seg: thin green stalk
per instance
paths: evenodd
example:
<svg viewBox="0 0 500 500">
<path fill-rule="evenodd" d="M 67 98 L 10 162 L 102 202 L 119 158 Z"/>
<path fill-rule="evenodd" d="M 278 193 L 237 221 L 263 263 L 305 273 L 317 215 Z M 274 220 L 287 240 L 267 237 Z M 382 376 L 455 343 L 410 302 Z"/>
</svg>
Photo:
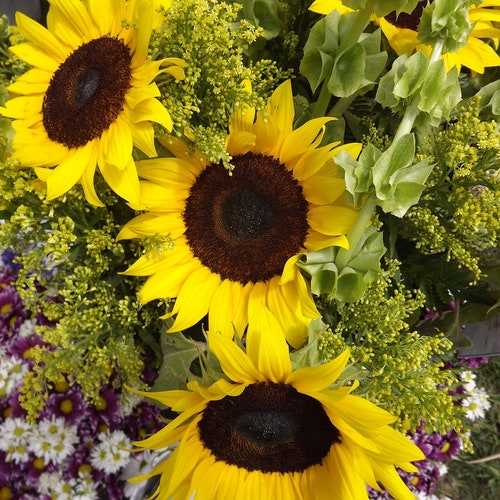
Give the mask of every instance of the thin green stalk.
<svg viewBox="0 0 500 500">
<path fill-rule="evenodd" d="M 415 121 L 420 111 L 415 103 L 412 101 L 406 109 L 399 126 L 394 137 L 393 141 L 394 143 L 401 137 L 411 132 Z M 439 59 L 443 50 L 444 42 L 443 40 L 439 40 L 434 46 L 431 54 L 429 60 L 429 64 L 431 64 Z"/>
<path fill-rule="evenodd" d="M 364 9 L 357 10 L 354 16 L 352 24 L 347 32 L 345 37 L 341 40 L 338 52 L 339 55 L 358 42 L 359 38 L 369 22 L 371 13 L 373 10 L 372 6 L 373 2 L 369 2 L 371 3 Z M 322 84 L 319 96 L 311 115 L 315 118 L 327 115 L 328 109 L 330 103 L 331 95 L 328 89 L 328 83 L 325 79 Z M 341 116 L 336 114 L 332 116 Z"/>
<path fill-rule="evenodd" d="M 347 235 L 349 245 L 348 249 L 341 248 L 338 252 L 335 260 L 338 270 L 342 269 L 346 266 L 353 254 L 366 228 L 369 224 L 375 210 L 377 200 L 374 194 L 370 194 L 368 198 L 365 201 L 353 226 Z"/>
</svg>

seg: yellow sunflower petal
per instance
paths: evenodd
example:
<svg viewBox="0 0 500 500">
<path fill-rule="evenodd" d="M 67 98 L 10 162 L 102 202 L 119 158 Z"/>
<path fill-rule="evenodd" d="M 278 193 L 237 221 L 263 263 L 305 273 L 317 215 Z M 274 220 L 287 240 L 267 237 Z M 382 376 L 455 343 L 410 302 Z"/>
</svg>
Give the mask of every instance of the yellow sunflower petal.
<svg viewBox="0 0 500 500">
<path fill-rule="evenodd" d="M 207 314 L 212 297 L 220 283 L 220 276 L 212 273 L 205 266 L 201 266 L 188 277 L 182 286 L 176 300 L 172 314 L 177 314 L 173 324 L 168 331 L 174 332 L 183 330 L 195 324 Z"/>
<path fill-rule="evenodd" d="M 308 219 L 312 228 L 313 229 L 327 235 L 335 236 L 346 234 L 352 226 L 358 216 L 358 212 L 353 209 L 346 207 L 327 205 L 321 206 L 313 206 L 309 208 Z"/>
<path fill-rule="evenodd" d="M 150 158 L 157 156 L 157 153 L 154 142 L 154 129 L 151 123 L 144 121 L 139 123 L 135 123 L 131 129 L 132 137 L 133 144 Z"/>
<path fill-rule="evenodd" d="M 133 110 L 136 122 L 147 120 L 153 121 L 162 125 L 167 131 L 171 131 L 173 127 L 173 121 L 167 109 L 156 99 L 148 99 L 136 105 Z"/>
<path fill-rule="evenodd" d="M 267 109 L 269 116 L 269 120 L 276 126 L 279 133 L 277 141 L 278 151 L 286 137 L 292 132 L 293 119 L 295 114 L 291 84 L 291 80 L 287 80 L 276 88 L 269 100 Z"/>
<path fill-rule="evenodd" d="M 386 411 L 372 403 L 358 396 L 350 395 L 336 402 L 332 402 L 330 408 L 342 419 L 359 432 L 366 436 L 372 437 L 379 432 L 377 427 L 393 423 L 397 419 Z"/>
<path fill-rule="evenodd" d="M 125 3 L 118 0 L 108 0 L 111 2 L 108 9 L 102 9 L 102 0 L 87 0 L 89 13 L 98 29 L 101 34 L 107 34 L 114 35 L 120 32 L 121 28 L 121 21 L 124 17 L 125 12 L 123 7 Z"/>
<path fill-rule="evenodd" d="M 103 155 L 103 159 L 105 163 L 113 166 L 120 170 L 124 169 L 131 165 L 133 145 L 130 130 L 130 126 L 122 116 L 118 116 L 117 118 L 102 135 L 101 138 L 103 145 L 101 150 Z"/>
<path fill-rule="evenodd" d="M 140 205 L 140 194 L 139 181 L 133 159 L 130 156 L 128 163 L 121 169 L 112 164 L 99 162 L 99 169 L 107 184 L 120 196 L 132 204 Z"/>
<path fill-rule="evenodd" d="M 51 5 L 47 17 L 47 24 L 50 31 L 58 38 L 72 48 L 75 49 L 81 44 L 106 33 L 100 33 L 92 18 L 83 3 L 77 0 L 51 0 Z"/>
<path fill-rule="evenodd" d="M 267 379 L 275 383 L 283 382 L 292 371 L 291 361 L 289 355 L 289 349 L 284 337 L 284 333 L 280 324 L 273 314 L 271 314 L 268 308 L 263 307 L 259 310 L 254 311 L 254 316 L 249 319 L 249 323 L 246 340 L 247 354 L 259 371 L 267 377 Z"/>
<path fill-rule="evenodd" d="M 415 500 L 415 495 L 411 492 L 395 469 L 391 466 L 373 461 L 372 466 L 380 482 L 396 500 Z"/>
<path fill-rule="evenodd" d="M 259 381 L 266 381 L 266 377 L 259 372 L 251 360 L 232 339 L 221 334 L 221 333 L 208 331 L 208 342 L 210 351 L 213 352 L 219 361 L 224 372 L 233 382 L 244 384 L 250 384 Z"/>
<path fill-rule="evenodd" d="M 16 24 L 23 36 L 32 43 L 34 43 L 50 57 L 57 61 L 58 60 L 63 61 L 68 55 L 69 51 L 67 48 L 63 48 L 57 39 L 51 32 L 35 21 L 18 10 L 16 13 Z"/>
<path fill-rule="evenodd" d="M 16 94 L 21 94 L 26 95 L 43 93 L 46 91 L 53 73 L 37 68 L 32 68 L 22 75 L 14 82 L 8 86 L 9 92 Z"/>
<path fill-rule="evenodd" d="M 365 482 L 362 478 L 358 468 L 361 464 L 355 463 L 349 449 L 344 446 L 333 446 L 328 462 L 328 467 L 330 471 L 335 470 L 337 473 L 337 477 L 339 482 L 340 498 L 347 500 L 359 500 L 368 499 L 368 494 Z"/>
<path fill-rule="evenodd" d="M 344 369 L 349 359 L 350 353 L 348 348 L 336 358 L 324 364 L 310 367 L 304 367 L 296 370 L 287 377 L 286 383 L 292 385 L 300 392 L 304 394 L 315 393 L 327 388 L 335 382 Z"/>
<path fill-rule="evenodd" d="M 137 39 L 135 52 L 133 56 L 133 60 L 138 60 L 139 64 L 146 60 L 148 54 L 150 37 L 153 26 L 153 4 L 149 1 L 137 0 L 135 4 L 134 14 L 138 17 Z"/>
<path fill-rule="evenodd" d="M 25 118 L 40 113 L 42 108 L 42 97 L 34 95 L 36 96 L 19 97 L 12 99 L 6 102 L 5 107 L 0 108 L 0 111 L 4 116 L 12 118 Z"/>
<path fill-rule="evenodd" d="M 56 59 L 31 43 L 20 43 L 9 48 L 10 51 L 33 67 L 47 71 L 54 72 L 56 71 L 60 63 L 59 59 Z"/>
<path fill-rule="evenodd" d="M 269 281 L 267 298 L 268 306 L 281 325 L 287 340 L 293 348 L 298 348 L 302 346 L 308 334 L 308 326 L 311 319 L 304 318 L 296 302 L 289 304 L 283 294 L 283 287 L 287 285 L 279 285 L 277 278 Z"/>
<path fill-rule="evenodd" d="M 192 260 L 187 260 L 189 261 L 178 264 L 173 268 L 168 267 L 164 268 L 148 278 L 142 288 L 138 293 L 139 298 L 142 303 L 146 303 L 152 300 L 157 299 L 173 298 L 177 296 L 183 284 L 189 275 L 195 270 L 199 268 L 199 263 Z"/>
<path fill-rule="evenodd" d="M 209 310 L 209 324 L 211 330 L 222 333 L 230 337 L 235 333 L 241 337 L 247 322 L 248 297 L 250 292 L 251 286 L 250 284 L 243 286 L 239 283 L 225 279 L 220 284 L 213 295 Z"/>
<path fill-rule="evenodd" d="M 67 192 L 70 188 L 78 182 L 82 176 L 85 169 L 90 161 L 95 158 L 94 149 L 91 144 L 75 150 L 61 163 L 51 171 L 50 175 L 46 178 L 47 186 L 47 200 L 51 200 L 56 198 Z"/>
<path fill-rule="evenodd" d="M 317 147 L 323 138 L 325 124 L 334 119 L 330 117 L 322 117 L 310 120 L 300 127 L 292 132 L 284 139 L 279 155 L 281 163 L 285 163 L 292 160 L 297 156 L 302 154 L 309 149 L 313 149 Z"/>
<path fill-rule="evenodd" d="M 303 182 L 302 187 L 305 196 L 308 201 L 316 205 L 323 205 L 330 204 L 337 200 L 340 196 L 344 194 L 346 189 L 344 180 L 342 179 L 329 176 L 325 176 L 317 175 Z"/>
</svg>

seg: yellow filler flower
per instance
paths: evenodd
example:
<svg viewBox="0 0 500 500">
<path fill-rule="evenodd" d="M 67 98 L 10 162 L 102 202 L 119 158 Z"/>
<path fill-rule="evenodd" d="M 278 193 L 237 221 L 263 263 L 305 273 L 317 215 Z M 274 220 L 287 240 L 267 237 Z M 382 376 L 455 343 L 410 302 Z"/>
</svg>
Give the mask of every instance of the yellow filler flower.
<svg viewBox="0 0 500 500">
<path fill-rule="evenodd" d="M 293 131 L 294 108 L 291 85 L 288 80 L 273 93 L 264 113 L 248 108 L 233 114 L 226 146 L 235 167 L 231 175 L 222 164 L 208 164 L 195 155 L 189 156 L 181 147 L 170 145 L 177 157 L 138 162 L 138 173 L 143 180 L 141 205 L 149 212 L 132 219 L 120 232 L 119 238 L 143 238 L 160 234 L 170 238 L 171 248 L 160 251 L 153 250 L 142 256 L 124 274 L 149 277 L 139 294 L 143 303 L 156 299 L 176 298 L 172 311 L 166 317 L 177 315 L 170 331 L 179 331 L 194 325 L 208 313 L 210 329 L 231 332 L 233 323 L 238 334 L 242 334 L 252 309 L 259 304 L 266 304 L 287 328 L 289 343 L 298 348 L 305 340 L 311 319 L 320 316 L 307 283 L 296 265 L 301 254 L 334 245 L 346 247 L 348 243 L 345 235 L 357 217 L 357 211 L 345 205 L 345 181 L 337 176 L 337 168 L 331 159 L 339 149 L 347 149 L 357 156 L 361 145 L 355 144 L 335 148 L 335 144 L 320 145 L 328 118 L 315 118 Z"/>
<path fill-rule="evenodd" d="M 477 73 L 483 73 L 486 67 L 500 66 L 500 57 L 492 46 L 482 39 L 491 39 L 497 47 L 500 36 L 500 30 L 496 26 L 500 18 L 500 0 L 488 0 L 477 6 L 472 6 L 469 10 L 469 20 L 472 25 L 472 30 L 466 45 L 454 52 L 448 52 L 442 55 L 448 69 L 456 66 L 459 70 L 462 65 Z M 413 13 L 400 13 L 398 17 L 394 11 L 383 18 L 373 17 L 380 26 L 389 43 L 398 55 L 409 54 L 417 50 L 430 54 L 432 47 L 419 43 L 417 32 L 422 12 L 429 1 L 419 1 Z"/>
<path fill-rule="evenodd" d="M 265 308 L 248 327 L 246 353 L 230 338 L 219 333 L 208 332 L 208 348 L 218 359 L 227 378 L 221 378 L 208 387 L 201 387 L 197 381 L 188 382 L 188 389 L 153 393 L 141 392 L 180 414 L 154 435 L 134 444 L 142 450 L 157 450 L 177 445 L 173 453 L 146 476 L 134 478 L 135 483 L 160 473 L 159 485 L 152 498 L 165 499 L 228 500 L 232 499 L 287 500 L 362 500 L 368 498 L 366 484 L 380 491 L 382 484 L 395 499 L 415 499 L 413 495 L 401 479 L 395 467 L 411 472 L 419 470 L 409 462 L 425 459 L 424 453 L 412 442 L 388 425 L 397 420 L 389 413 L 363 398 L 350 394 L 358 385 L 345 386 L 335 385 L 350 358 L 348 349 L 335 359 L 323 365 L 293 369 L 281 325 Z"/>
<path fill-rule="evenodd" d="M 8 87 L 11 93 L 18 96 L 8 101 L 0 111 L 5 116 L 12 118 L 16 134 L 13 142 L 14 156 L 24 166 L 36 167 L 36 173 L 47 185 L 47 198 L 52 199 L 65 193 L 74 185 L 80 182 L 90 203 L 101 205 L 94 187 L 94 176 L 97 164 L 104 179 L 115 192 L 128 201 L 137 202 L 139 197 L 139 182 L 132 154 L 134 145 L 150 157 L 156 156 L 152 121 L 159 123 L 168 130 L 172 130 L 172 120 L 168 111 L 156 98 L 161 94 L 152 80 L 161 73 L 167 73 L 178 79 L 183 78 L 183 62 L 175 57 L 155 61 L 148 58 L 148 47 L 154 20 L 161 21 L 154 11 L 154 2 L 150 0 L 51 0 L 45 28 L 22 13 L 15 14 L 19 32 L 29 41 L 11 47 L 12 52 L 33 67 Z"/>
</svg>

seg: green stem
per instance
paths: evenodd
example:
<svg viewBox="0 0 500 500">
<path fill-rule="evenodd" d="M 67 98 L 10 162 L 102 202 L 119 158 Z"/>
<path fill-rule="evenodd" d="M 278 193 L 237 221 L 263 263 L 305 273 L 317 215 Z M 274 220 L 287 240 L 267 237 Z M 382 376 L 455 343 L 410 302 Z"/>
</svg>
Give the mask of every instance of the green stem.
<svg viewBox="0 0 500 500">
<path fill-rule="evenodd" d="M 415 121 L 420 111 L 417 106 L 412 100 L 409 105 L 406 109 L 399 126 L 394 137 L 393 142 L 394 143 L 401 137 L 411 132 Z M 441 55 L 443 49 L 444 41 L 440 40 L 435 43 L 429 59 L 429 65 L 437 61 Z"/>
<path fill-rule="evenodd" d="M 337 52 L 338 56 L 339 56 L 346 50 L 358 42 L 360 37 L 370 20 L 370 16 L 373 10 L 373 2 L 370 2 L 366 8 L 359 10 L 352 14 L 352 21 L 347 31 L 346 29 L 346 36 L 342 39 Z M 324 80 L 316 103 L 312 112 L 312 117 L 315 118 L 327 115 L 328 107 L 331 99 L 331 95 L 327 88 L 328 86 L 327 80 Z M 329 115 L 336 116 L 340 116 L 340 114 L 331 115 L 333 113 L 328 113 Z"/>
<path fill-rule="evenodd" d="M 356 92 L 350 96 L 338 99 L 338 100 L 332 108 L 328 113 L 329 116 L 338 117 L 342 116 L 343 113 L 356 98 L 359 94 Z"/>
<path fill-rule="evenodd" d="M 352 46 L 357 43 L 362 33 L 368 24 L 370 20 L 371 13 L 373 12 L 373 2 L 369 2 L 365 8 L 357 10 L 355 16 L 352 23 L 346 33 L 346 35 L 341 41 L 339 47 L 338 53 L 340 54 Z"/>
<path fill-rule="evenodd" d="M 320 117 L 325 116 L 331 99 L 331 95 L 328 89 L 327 81 L 325 79 L 322 84 L 318 99 L 315 104 L 312 113 L 312 118 L 316 118 Z"/>
<path fill-rule="evenodd" d="M 357 247 L 360 240 L 366 228 L 369 224 L 375 210 L 377 200 L 374 194 L 370 194 L 363 205 L 353 226 L 347 235 L 349 245 L 349 249 L 340 248 L 335 259 L 335 264 L 339 270 L 343 269 L 348 263 Z"/>
</svg>

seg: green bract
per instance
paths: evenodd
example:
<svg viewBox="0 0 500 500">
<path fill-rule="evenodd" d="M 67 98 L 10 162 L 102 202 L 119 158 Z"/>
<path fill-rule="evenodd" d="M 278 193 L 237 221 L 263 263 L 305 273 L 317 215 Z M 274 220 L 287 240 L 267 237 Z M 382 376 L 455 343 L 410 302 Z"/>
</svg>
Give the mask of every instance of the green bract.
<svg viewBox="0 0 500 500">
<path fill-rule="evenodd" d="M 426 159 L 414 164 L 415 146 L 414 135 L 408 134 L 403 136 L 393 144 L 384 152 L 370 144 L 365 147 L 357 161 L 353 157 L 341 151 L 336 158 L 336 163 L 344 170 L 347 190 L 356 204 L 363 193 L 373 192 L 377 200 L 377 204 L 387 213 L 402 217 L 412 205 L 418 202 L 420 196 L 425 186 L 425 182 L 433 168 Z"/>
<path fill-rule="evenodd" d="M 314 24 L 304 48 L 304 56 L 301 62 L 300 71 L 308 80 L 314 92 L 325 80 L 329 93 L 339 97 L 345 97 L 372 87 L 386 65 L 387 53 L 380 51 L 381 34 L 379 29 L 370 34 L 362 33 L 359 39 L 354 44 L 346 46 L 342 43 L 348 33 L 354 30 L 354 26 L 358 19 L 357 12 L 340 15 L 336 10 Z"/>
<path fill-rule="evenodd" d="M 311 276 L 311 290 L 317 296 L 343 303 L 354 302 L 361 298 L 369 283 L 378 278 L 380 271 L 380 260 L 386 251 L 383 241 L 383 235 L 370 225 L 362 235 L 346 264 L 342 265 L 337 259 L 339 247 L 329 247 L 320 251 L 310 252 L 301 257 L 298 265 Z"/>
<path fill-rule="evenodd" d="M 240 0 L 237 2 L 233 1 L 227 3 L 237 3 L 243 6 L 240 16 L 263 30 L 263 36 L 268 40 L 278 36 L 283 27 L 283 24 L 280 19 L 279 5 L 277 0 Z"/>
<path fill-rule="evenodd" d="M 393 110 L 401 112 L 410 106 L 415 107 L 420 113 L 420 119 L 429 122 L 433 126 L 438 126 L 442 119 L 447 119 L 452 108 L 460 101 L 461 92 L 455 67 L 446 73 L 445 64 L 442 59 L 432 62 L 421 52 L 417 52 L 411 56 L 403 55 L 395 60 L 391 69 L 381 78 L 376 95 L 376 99 L 380 104 Z"/>
<path fill-rule="evenodd" d="M 443 52 L 455 51 L 466 44 L 468 40 L 470 32 L 472 28 L 468 19 L 468 9 L 464 8 L 464 3 L 469 3 L 462 0 L 435 0 L 424 9 L 419 27 L 418 35 L 419 39 L 422 43 L 434 45 L 438 41 L 443 43 Z"/>
</svg>

